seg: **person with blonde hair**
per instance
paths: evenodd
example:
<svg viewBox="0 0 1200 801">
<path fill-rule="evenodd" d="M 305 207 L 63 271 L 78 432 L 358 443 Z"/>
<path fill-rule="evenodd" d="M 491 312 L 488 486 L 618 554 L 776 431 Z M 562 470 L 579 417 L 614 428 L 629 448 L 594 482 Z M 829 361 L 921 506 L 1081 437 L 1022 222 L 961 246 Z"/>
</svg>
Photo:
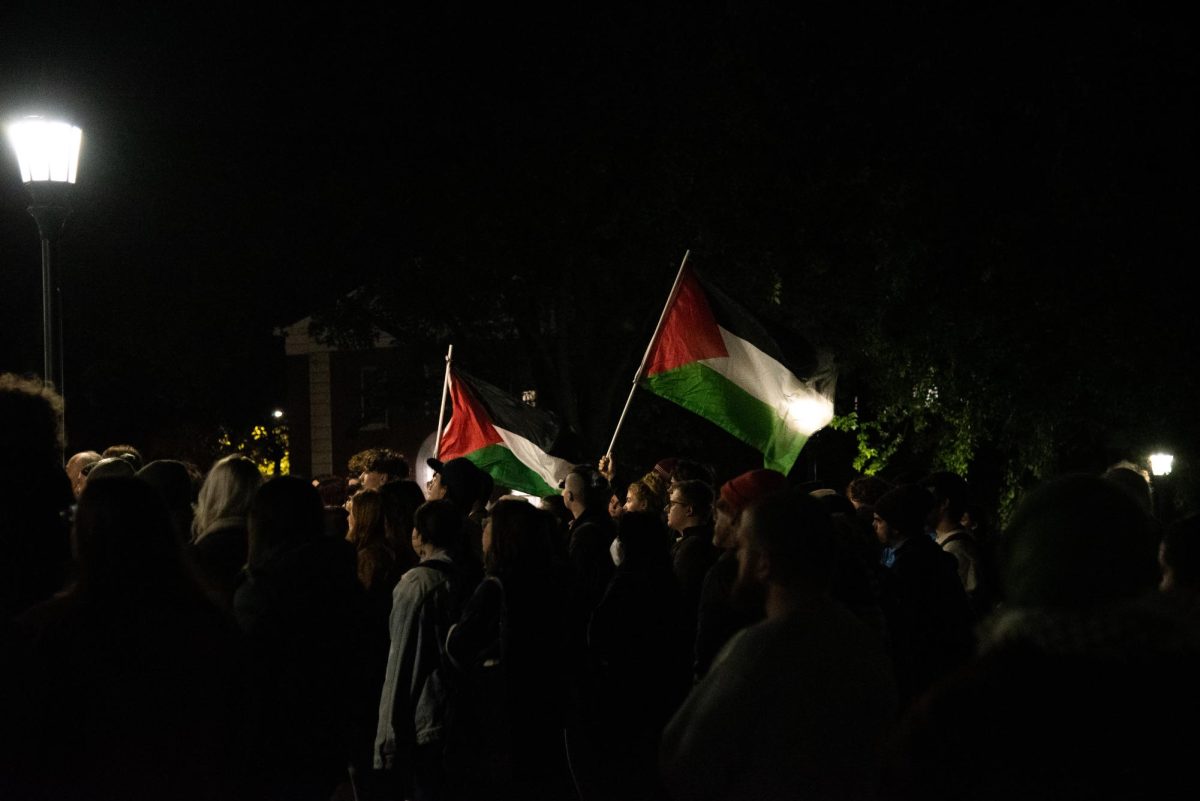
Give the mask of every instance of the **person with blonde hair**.
<svg viewBox="0 0 1200 801">
<path fill-rule="evenodd" d="M 218 460 L 210 470 L 201 487 L 193 520 L 191 552 L 200 581 L 207 591 L 223 605 L 229 608 L 247 558 L 248 546 L 247 517 L 252 500 L 262 481 L 261 473 L 252 461 L 240 455 L 231 455 Z"/>
</svg>

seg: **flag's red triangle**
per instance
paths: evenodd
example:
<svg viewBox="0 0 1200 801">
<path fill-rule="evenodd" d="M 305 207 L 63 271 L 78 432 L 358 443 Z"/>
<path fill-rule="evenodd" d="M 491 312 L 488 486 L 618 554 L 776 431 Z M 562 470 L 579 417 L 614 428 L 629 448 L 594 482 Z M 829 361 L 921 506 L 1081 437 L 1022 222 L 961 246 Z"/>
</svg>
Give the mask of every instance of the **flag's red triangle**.
<svg viewBox="0 0 1200 801">
<path fill-rule="evenodd" d="M 482 448 L 502 441 L 484 409 L 471 395 L 464 382 L 458 379 L 452 369 L 450 380 L 450 394 L 453 410 L 451 420 L 440 442 L 438 458 L 444 461 L 469 454 Z"/>
<path fill-rule="evenodd" d="M 689 268 L 685 268 L 677 294 L 668 311 L 658 339 L 647 362 L 646 376 L 668 371 L 702 359 L 729 356 L 704 291 Z"/>
</svg>

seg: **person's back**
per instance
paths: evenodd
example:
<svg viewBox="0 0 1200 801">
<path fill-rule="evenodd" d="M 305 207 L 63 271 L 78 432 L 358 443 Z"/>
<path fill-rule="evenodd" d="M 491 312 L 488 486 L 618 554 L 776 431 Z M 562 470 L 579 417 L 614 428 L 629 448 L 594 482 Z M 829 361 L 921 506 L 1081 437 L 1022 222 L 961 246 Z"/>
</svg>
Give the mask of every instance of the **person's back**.
<svg viewBox="0 0 1200 801">
<path fill-rule="evenodd" d="M 75 549 L 80 557 L 80 576 L 69 591 L 29 610 L 18 620 L 16 696 L 6 707 L 6 726 L 20 726 L 17 753 L 8 753 L 29 783 L 23 795 L 40 786 L 48 797 L 126 798 L 201 798 L 238 797 L 241 776 L 238 751 L 243 745 L 243 665 L 236 627 L 205 598 L 184 569 L 178 541 L 165 506 L 152 489 L 133 478 L 90 481 L 81 498 L 76 524 Z"/>
<path fill-rule="evenodd" d="M 1193 623 L 1155 595 L 1153 522 L 1123 490 L 1094 476 L 1070 476 L 1048 482 L 1023 499 L 1007 528 L 1004 572 L 1006 607 L 984 628 L 980 657 L 936 687 L 911 711 L 897 738 L 889 783 L 891 796 L 899 798 L 1088 798 L 1170 797 L 1186 786 L 1186 767 L 1200 743 L 1193 727 L 1179 724 L 1200 714 L 1195 675 L 1200 666 L 1200 641 Z"/>
<path fill-rule="evenodd" d="M 314 489 L 303 480 L 287 477 L 270 480 L 260 488 L 249 511 L 250 551 L 247 575 L 234 596 L 234 614 L 248 642 L 257 726 L 254 732 L 255 763 L 266 791 L 288 797 L 326 797 L 344 776 L 349 753 L 352 725 L 362 715 L 354 707 L 367 672 L 365 625 L 367 620 L 365 595 L 357 580 L 355 555 L 351 544 L 322 536 L 321 502 Z"/>
<path fill-rule="evenodd" d="M 797 493 L 769 496 L 750 508 L 739 546 L 738 595 L 763 599 L 768 618 L 736 634 L 703 677 L 663 732 L 660 755 L 661 776 L 673 799 L 711 799 L 872 798 L 876 788 L 881 744 L 896 710 L 896 692 L 881 637 L 828 595 L 837 551 L 829 516 L 816 499 Z"/>
</svg>

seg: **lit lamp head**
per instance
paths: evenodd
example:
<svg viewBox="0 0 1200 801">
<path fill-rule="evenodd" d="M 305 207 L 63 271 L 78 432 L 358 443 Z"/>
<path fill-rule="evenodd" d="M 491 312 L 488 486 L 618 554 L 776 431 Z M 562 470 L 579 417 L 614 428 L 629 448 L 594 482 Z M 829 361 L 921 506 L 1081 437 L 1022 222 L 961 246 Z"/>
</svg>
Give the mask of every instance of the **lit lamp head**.
<svg viewBox="0 0 1200 801">
<path fill-rule="evenodd" d="M 37 221 L 43 238 L 52 239 L 57 236 L 69 211 L 66 203 L 68 190 L 76 181 L 82 138 L 81 129 L 65 122 L 48 120 L 41 117 L 27 117 L 8 125 L 7 132 L 16 154 L 22 179 L 33 200 L 30 211 Z"/>
<path fill-rule="evenodd" d="M 1174 455 L 1160 452 L 1149 455 L 1149 460 L 1152 475 L 1156 477 L 1168 476 L 1172 471 Z"/>
</svg>

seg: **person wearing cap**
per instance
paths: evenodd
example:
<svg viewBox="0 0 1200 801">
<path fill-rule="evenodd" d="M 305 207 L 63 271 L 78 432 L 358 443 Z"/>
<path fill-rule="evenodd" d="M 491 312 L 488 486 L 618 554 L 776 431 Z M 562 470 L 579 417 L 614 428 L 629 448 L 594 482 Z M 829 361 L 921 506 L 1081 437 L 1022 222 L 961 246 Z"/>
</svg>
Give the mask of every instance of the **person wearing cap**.
<svg viewBox="0 0 1200 801">
<path fill-rule="evenodd" d="M 970 657 L 974 646 L 972 610 L 958 574 L 957 563 L 952 555 L 944 551 L 925 532 L 926 521 L 934 506 L 934 497 L 920 485 L 908 484 L 894 488 L 879 499 L 873 512 L 873 526 L 879 541 L 891 549 L 895 558 L 884 573 L 881 602 L 887 624 L 895 672 L 902 703 L 915 698 L 937 680 L 962 664 Z"/>
<path fill-rule="evenodd" d="M 427 464 L 435 473 L 426 486 L 428 500 L 448 500 L 465 519 L 460 542 L 450 547 L 467 581 L 476 583 L 483 578 L 482 521 L 485 490 L 489 495 L 492 487 L 492 478 L 466 457 L 457 457 L 444 462 L 434 458 L 427 459 Z"/>
<path fill-rule="evenodd" d="M 715 507 L 713 545 L 722 552 L 705 576 L 701 590 L 696 627 L 694 675 L 697 680 L 705 675 L 718 652 L 736 632 L 762 618 L 762 610 L 741 608 L 733 599 L 732 592 L 738 571 L 737 554 L 737 532 L 744 511 L 756 500 L 787 488 L 787 478 L 776 470 L 756 469 L 742 474 L 722 485 Z"/>
</svg>

